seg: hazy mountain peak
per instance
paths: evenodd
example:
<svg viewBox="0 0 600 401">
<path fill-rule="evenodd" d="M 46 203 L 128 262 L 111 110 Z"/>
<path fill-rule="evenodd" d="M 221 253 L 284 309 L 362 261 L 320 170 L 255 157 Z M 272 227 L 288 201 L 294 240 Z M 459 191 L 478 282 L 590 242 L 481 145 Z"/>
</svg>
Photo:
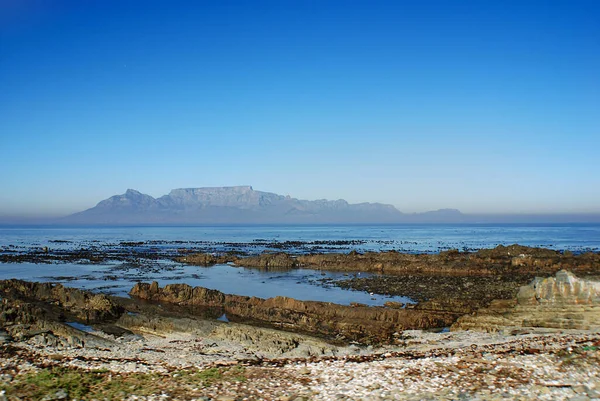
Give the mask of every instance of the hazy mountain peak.
<svg viewBox="0 0 600 401">
<path fill-rule="evenodd" d="M 128 189 L 124 194 L 120 195 L 115 195 L 109 198 L 98 203 L 97 207 L 112 208 L 117 207 L 121 208 L 126 207 L 133 207 L 135 206 L 152 204 L 156 200 L 149 195 L 143 194 L 140 192 L 132 189 Z"/>
<path fill-rule="evenodd" d="M 140 192 L 136 190 L 132 189 L 127 189 L 125 193 L 122 196 L 129 198 L 144 197 L 152 197 L 149 195 L 143 194 Z"/>
<path fill-rule="evenodd" d="M 332 223 L 386 223 L 413 222 L 422 215 L 429 221 L 439 216 L 447 218 L 450 213 L 454 219 L 462 215 L 457 211 L 441 211 L 410 215 L 403 214 L 391 205 L 376 203 L 350 204 L 343 199 L 333 200 L 303 200 L 268 192 L 256 191 L 250 186 L 231 186 L 225 187 L 180 188 L 171 190 L 169 194 L 157 199 L 129 188 L 123 195 L 116 195 L 100 202 L 96 207 L 68 216 L 64 220 L 70 223 L 99 224 L 237 224 Z"/>
<path fill-rule="evenodd" d="M 240 194 L 247 193 L 253 190 L 252 186 L 228 186 L 224 187 L 210 187 L 188 188 L 180 188 L 174 189 L 170 191 L 169 196 L 181 196 L 185 194 L 213 194 L 217 193 L 228 194 Z"/>
<path fill-rule="evenodd" d="M 256 191 L 250 186 L 230 186 L 228 187 L 210 187 L 173 189 L 167 196 L 171 202 L 185 208 L 214 207 L 229 207 L 245 209 L 259 207 L 265 204 L 271 203 L 273 199 L 278 199 L 279 195 Z"/>
</svg>

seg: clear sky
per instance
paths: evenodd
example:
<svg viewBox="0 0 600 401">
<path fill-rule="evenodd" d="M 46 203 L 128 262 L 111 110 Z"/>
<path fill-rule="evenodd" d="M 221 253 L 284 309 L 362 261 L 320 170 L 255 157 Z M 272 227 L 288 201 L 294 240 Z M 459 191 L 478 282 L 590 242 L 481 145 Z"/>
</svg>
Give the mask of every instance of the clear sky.
<svg viewBox="0 0 600 401">
<path fill-rule="evenodd" d="M 98 201 L 131 188 L 157 197 L 179 187 L 253 185 L 255 189 L 306 199 L 327 198 L 390 203 L 405 213 L 455 207 L 466 213 L 493 212 L 600 212 L 600 1 L 491 1 L 372 1 L 283 0 L 263 1 L 68 1 L 0 0 L 0 215 L 62 215 L 94 206 Z"/>
</svg>

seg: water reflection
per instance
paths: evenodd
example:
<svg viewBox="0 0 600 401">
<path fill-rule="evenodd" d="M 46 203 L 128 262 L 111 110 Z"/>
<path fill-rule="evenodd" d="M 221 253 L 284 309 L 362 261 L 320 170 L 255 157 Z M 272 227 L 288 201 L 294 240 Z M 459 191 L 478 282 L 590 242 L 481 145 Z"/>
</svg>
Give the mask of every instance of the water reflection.
<svg viewBox="0 0 600 401">
<path fill-rule="evenodd" d="M 179 283 L 215 289 L 225 293 L 264 298 L 283 296 L 304 300 L 329 302 L 346 305 L 354 302 L 378 307 L 388 301 L 413 303 L 409 297 L 393 297 L 343 289 L 337 287 L 322 285 L 322 281 L 344 278 L 348 274 L 335 272 L 325 272 L 308 269 L 295 269 L 284 272 L 276 271 L 262 271 L 223 264 L 210 267 L 203 267 L 184 265 L 165 260 L 153 262 L 152 266 L 134 265 L 126 263 L 114 263 L 101 265 L 69 264 L 34 264 L 30 263 L 10 264 L 0 264 L 0 279 L 16 278 L 30 281 L 59 282 L 67 286 L 91 290 L 125 297 L 135 283 L 156 281 L 161 285 Z M 369 276 L 365 272 L 361 276 Z"/>
</svg>

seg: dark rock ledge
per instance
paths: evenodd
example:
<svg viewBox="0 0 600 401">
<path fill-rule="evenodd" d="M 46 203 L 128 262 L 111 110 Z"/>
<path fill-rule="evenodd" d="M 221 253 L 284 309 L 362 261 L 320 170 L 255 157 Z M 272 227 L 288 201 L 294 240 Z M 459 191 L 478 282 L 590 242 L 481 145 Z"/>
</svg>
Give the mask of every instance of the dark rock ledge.
<svg viewBox="0 0 600 401">
<path fill-rule="evenodd" d="M 162 288 L 155 283 L 137 283 L 130 292 L 131 296 L 144 300 L 179 305 L 191 310 L 195 307 L 206 307 L 221 308 L 231 321 L 238 319 L 276 327 L 285 330 L 303 332 L 343 342 L 355 342 L 367 344 L 382 343 L 393 343 L 398 333 L 408 329 L 424 329 L 445 327 L 450 325 L 465 312 L 444 310 L 438 304 L 425 302 L 410 309 L 399 309 L 382 307 L 348 306 L 316 301 L 302 301 L 285 297 L 277 297 L 266 299 L 227 294 L 214 290 L 182 284 L 171 284 Z"/>
</svg>

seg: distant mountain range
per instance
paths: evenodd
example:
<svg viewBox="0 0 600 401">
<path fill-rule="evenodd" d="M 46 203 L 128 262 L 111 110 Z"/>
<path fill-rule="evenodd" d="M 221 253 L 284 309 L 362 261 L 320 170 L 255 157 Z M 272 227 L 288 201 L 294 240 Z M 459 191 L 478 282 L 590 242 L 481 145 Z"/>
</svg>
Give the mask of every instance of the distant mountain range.
<svg viewBox="0 0 600 401">
<path fill-rule="evenodd" d="M 395 223 L 451 223 L 463 221 L 465 216 L 458 210 L 449 209 L 413 214 L 404 214 L 391 205 L 376 203 L 350 204 L 344 200 L 303 200 L 267 192 L 257 191 L 250 186 L 234 186 L 232 187 L 219 187 L 174 189 L 167 195 L 157 198 L 130 189 L 121 195 L 116 195 L 100 202 L 94 207 L 61 219 L 60 223 L 69 224 L 113 224 L 117 225 L 146 224 L 296 224 Z"/>
<path fill-rule="evenodd" d="M 0 225 L 191 225 L 248 224 L 505 224 L 528 224 L 585 223 L 600 224 L 600 213 L 559 214 L 464 214 L 455 209 L 443 209 L 421 213 L 403 213 L 391 205 L 376 203 L 350 204 L 344 200 L 303 200 L 267 192 L 256 191 L 250 186 L 174 189 L 167 195 L 157 198 L 130 189 L 121 195 L 116 195 L 100 202 L 95 207 L 62 218 L 44 217 L 22 217 L 10 215 L 0 215 Z"/>
</svg>

